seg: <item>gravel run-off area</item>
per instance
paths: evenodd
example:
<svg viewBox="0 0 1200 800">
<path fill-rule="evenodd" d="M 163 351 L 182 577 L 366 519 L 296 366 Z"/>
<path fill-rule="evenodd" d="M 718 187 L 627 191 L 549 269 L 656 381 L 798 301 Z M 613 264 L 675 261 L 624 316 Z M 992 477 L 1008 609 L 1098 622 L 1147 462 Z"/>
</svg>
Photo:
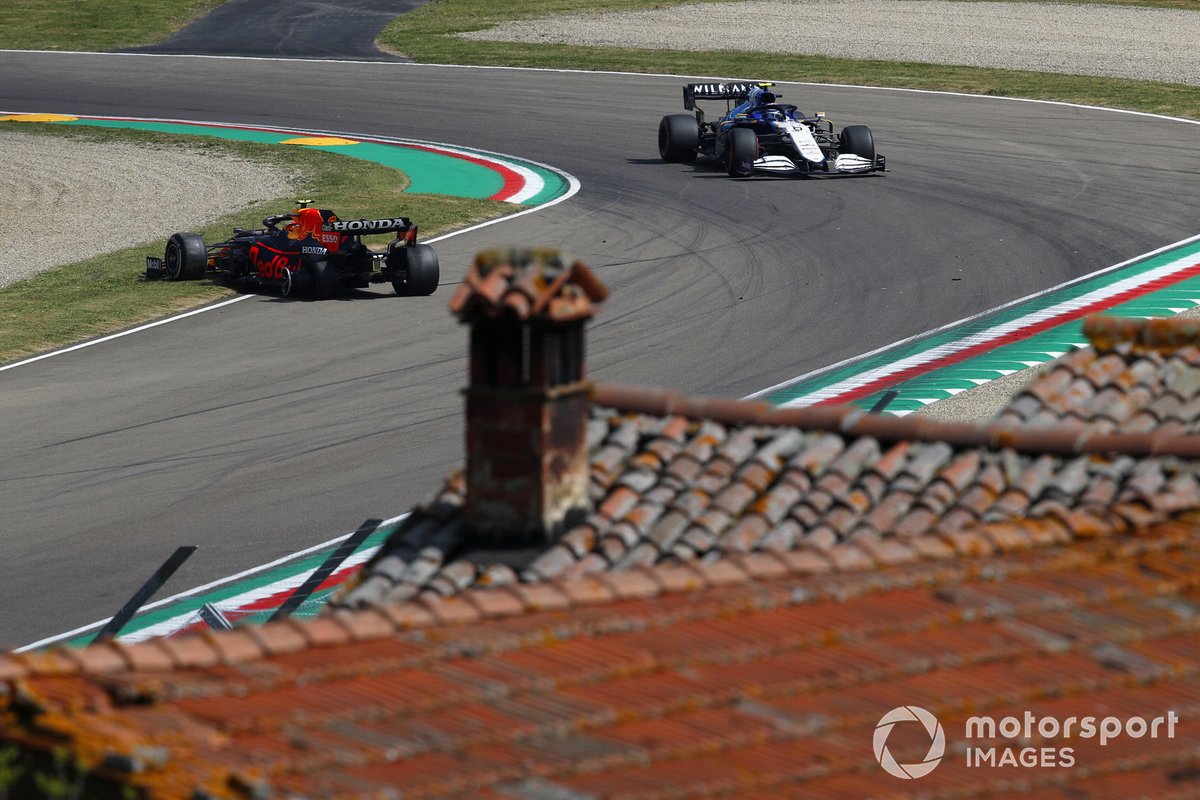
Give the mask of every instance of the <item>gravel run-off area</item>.
<svg viewBox="0 0 1200 800">
<path fill-rule="evenodd" d="M 9 200 L 0 220 L 0 286 L 8 285 L 47 269 L 150 241 L 160 248 L 170 233 L 195 229 L 247 204 L 293 194 L 293 179 L 277 168 L 241 159 L 173 147 L 157 148 L 40 136 L 13 130 L 15 122 L 0 127 L 0 186 Z M 131 274 L 140 266 L 131 263 Z"/>
<path fill-rule="evenodd" d="M 1137 79 L 1200 85 L 1200 13 L 1186 10 L 1106 5 L 1003 2 L 942 2 L 935 0 L 755 0 L 739 3 L 709 3 L 633 11 L 562 15 L 544 19 L 508 22 L 490 29 L 460 34 L 467 39 L 695 51 L 734 50 L 821 55 L 841 58 L 905 61 Z"/>
</svg>

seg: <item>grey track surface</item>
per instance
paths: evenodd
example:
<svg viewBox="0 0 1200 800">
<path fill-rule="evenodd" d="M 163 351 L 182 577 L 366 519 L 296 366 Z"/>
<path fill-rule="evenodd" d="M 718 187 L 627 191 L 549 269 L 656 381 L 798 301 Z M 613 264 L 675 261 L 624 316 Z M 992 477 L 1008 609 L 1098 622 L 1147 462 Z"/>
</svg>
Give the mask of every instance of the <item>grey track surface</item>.
<svg viewBox="0 0 1200 800">
<path fill-rule="evenodd" d="M 201 54 L 231 56 L 402 61 L 409 59 L 379 51 L 373 44 L 375 37 L 397 16 L 425 4 L 428 0 L 247 0 L 230 0 L 163 43 L 128 50 L 132 52 L 171 54 Z"/>
<path fill-rule="evenodd" d="M 403 136 L 483 147 L 555 164 L 579 177 L 584 189 L 568 203 L 435 244 L 443 265 L 443 288 L 432 298 L 397 299 L 382 291 L 324 303 L 286 302 L 265 295 L 99 346 L 0 373 L 0 507 L 5 511 L 0 553 L 0 642 L 19 645 L 109 615 L 179 543 L 201 547 L 168 588 L 175 591 L 221 577 L 351 530 L 366 517 L 396 515 L 427 495 L 460 460 L 465 334 L 445 311 L 449 294 L 477 249 L 512 242 L 561 246 L 593 265 L 614 292 L 590 334 L 590 370 L 599 380 L 664 385 L 695 393 L 741 395 L 1193 235 L 1200 198 L 1200 128 L 1185 123 L 1064 106 L 868 89 L 783 85 L 784 97 L 842 123 L 870 124 L 895 171 L 885 176 L 830 181 L 732 180 L 719 171 L 659 163 L 654 134 L 659 115 L 680 110 L 679 78 L 428 67 L 406 64 L 348 64 L 0 53 L 0 108 L 231 121 Z M 428 114 L 429 98 L 449 98 L 455 105 Z M 146 187 L 170 203 L 171 186 Z"/>
</svg>

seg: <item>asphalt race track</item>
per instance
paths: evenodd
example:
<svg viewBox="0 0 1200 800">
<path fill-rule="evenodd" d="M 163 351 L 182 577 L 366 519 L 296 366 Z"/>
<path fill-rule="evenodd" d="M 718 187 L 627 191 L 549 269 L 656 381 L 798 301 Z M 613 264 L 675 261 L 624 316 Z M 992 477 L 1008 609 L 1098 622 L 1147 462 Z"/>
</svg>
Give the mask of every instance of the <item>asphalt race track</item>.
<svg viewBox="0 0 1200 800">
<path fill-rule="evenodd" d="M 432 67 L 400 63 L 330 63 L 0 52 L 0 106 L 3 110 L 171 117 L 402 136 L 480 147 L 554 164 L 581 179 L 580 194 L 552 208 L 437 243 L 444 285 L 432 298 L 396 298 L 384 287 L 333 302 L 291 302 L 263 295 L 138 334 L 0 373 L 0 608 L 0 642 L 16 646 L 110 615 L 178 544 L 201 546 L 167 588 L 174 593 L 350 531 L 367 516 L 391 517 L 428 495 L 461 459 L 461 389 L 465 380 L 465 334 L 448 315 L 445 304 L 476 250 L 506 243 L 558 245 L 594 266 L 614 294 L 591 330 L 589 370 L 601 381 L 666 385 L 695 393 L 739 396 L 1198 233 L 1200 138 L 1196 126 L 1154 118 L 1063 106 L 870 89 L 782 85 L 784 98 L 843 124 L 868 123 L 893 172 L 882 176 L 837 180 L 730 179 L 716 169 L 659 163 L 654 132 L 661 114 L 681 111 L 680 78 Z M 170 203 L 172 186 L 146 186 Z M 87 236 L 86 209 L 81 209 L 79 236 Z"/>
<path fill-rule="evenodd" d="M 384 27 L 399 15 L 425 4 L 429 0 L 340 0 L 336 3 L 319 0 L 229 0 L 165 41 L 151 46 L 131 48 L 130 52 L 182 54 L 204 53 L 209 55 L 398 61 L 410 60 L 379 51 L 372 43 Z"/>
</svg>

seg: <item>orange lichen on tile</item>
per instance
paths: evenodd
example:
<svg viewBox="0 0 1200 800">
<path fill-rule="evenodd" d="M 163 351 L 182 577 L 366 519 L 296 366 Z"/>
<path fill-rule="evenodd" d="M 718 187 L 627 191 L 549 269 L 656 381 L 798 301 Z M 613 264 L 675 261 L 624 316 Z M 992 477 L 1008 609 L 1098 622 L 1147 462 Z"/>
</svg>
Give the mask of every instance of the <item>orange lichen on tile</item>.
<svg viewBox="0 0 1200 800">
<path fill-rule="evenodd" d="M 80 673 L 41 656 L 22 665 L 48 674 L 13 674 L 0 697 L 0 737 L 27 747 L 64 741 L 89 764 L 140 764 L 140 769 L 105 774 L 157 798 L 249 796 L 251 783 L 279 793 L 362 798 L 393 790 L 412 797 L 582 791 L 597 796 L 724 793 L 816 797 L 837 789 L 868 795 L 938 795 L 970 787 L 973 794 L 1040 797 L 1065 785 L 1108 797 L 1136 774 L 1147 787 L 1171 785 L 1200 742 L 1195 726 L 1180 724 L 1174 738 L 1125 738 L 1101 747 L 1074 741 L 1078 769 L 1057 771 L 1055 784 L 1034 770 L 1015 783 L 1010 771 L 966 768 L 961 749 L 918 783 L 900 783 L 883 772 L 870 753 L 875 726 L 891 708 L 915 704 L 936 715 L 951 742 L 959 742 L 969 716 L 1176 715 L 1187 721 L 1200 713 L 1200 672 L 1194 655 L 1200 616 L 1189 612 L 1200 600 L 1200 533 L 1194 525 L 1174 523 L 1141 532 L 1136 540 L 1108 537 L 1040 551 L 1021 550 L 938 566 L 924 560 L 872 572 L 811 572 L 749 569 L 744 558 L 736 580 L 702 565 L 693 573 L 699 585 L 654 581 L 655 594 L 640 597 L 653 570 L 595 595 L 561 586 L 555 610 L 424 629 L 431 637 L 396 628 L 378 638 L 356 638 L 272 654 L 149 675 L 102 660 L 78 662 Z M 898 731 L 888 744 L 905 757 L 917 740 Z M 188 641 L 211 641 L 194 635 L 172 643 L 175 654 L 186 654 Z M 1049 736 L 1035 746 L 1063 746 Z M 347 614 L 343 628 L 362 630 Z"/>
</svg>

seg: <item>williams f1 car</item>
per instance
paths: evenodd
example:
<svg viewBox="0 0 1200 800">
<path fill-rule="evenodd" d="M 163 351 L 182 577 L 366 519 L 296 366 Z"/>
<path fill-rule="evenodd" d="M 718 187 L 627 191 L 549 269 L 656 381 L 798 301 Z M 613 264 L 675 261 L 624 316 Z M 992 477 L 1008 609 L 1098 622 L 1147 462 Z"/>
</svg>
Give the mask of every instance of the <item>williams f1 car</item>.
<svg viewBox="0 0 1200 800">
<path fill-rule="evenodd" d="M 145 279 L 190 280 L 212 275 L 235 284 L 278 289 L 284 296 L 330 297 L 344 288 L 364 288 L 373 283 L 390 282 L 398 295 L 431 295 L 439 283 L 439 262 L 431 246 L 417 243 L 417 226 L 405 217 L 341 220 L 331 210 L 308 208 L 308 201 L 301 201 L 293 212 L 263 218 L 263 229 L 234 229 L 232 238 L 209 245 L 196 233 L 176 233 L 167 241 L 163 258 L 147 257 Z M 396 233 L 383 252 L 372 251 L 361 240 L 362 235 Z"/>
<path fill-rule="evenodd" d="M 659 124 L 658 141 L 660 157 L 667 162 L 689 163 L 702 156 L 719 161 L 730 176 L 747 176 L 758 172 L 785 175 L 825 176 L 859 174 L 886 170 L 886 158 L 876 152 L 872 131 L 865 125 L 849 125 L 837 131 L 823 113 L 806 116 L 794 105 L 779 102 L 779 96 L 771 91 L 772 83 L 702 83 L 684 85 L 684 108 L 696 115 L 679 114 L 664 116 Z M 696 103 L 702 100 L 726 100 L 726 112 L 710 122 Z"/>
</svg>

